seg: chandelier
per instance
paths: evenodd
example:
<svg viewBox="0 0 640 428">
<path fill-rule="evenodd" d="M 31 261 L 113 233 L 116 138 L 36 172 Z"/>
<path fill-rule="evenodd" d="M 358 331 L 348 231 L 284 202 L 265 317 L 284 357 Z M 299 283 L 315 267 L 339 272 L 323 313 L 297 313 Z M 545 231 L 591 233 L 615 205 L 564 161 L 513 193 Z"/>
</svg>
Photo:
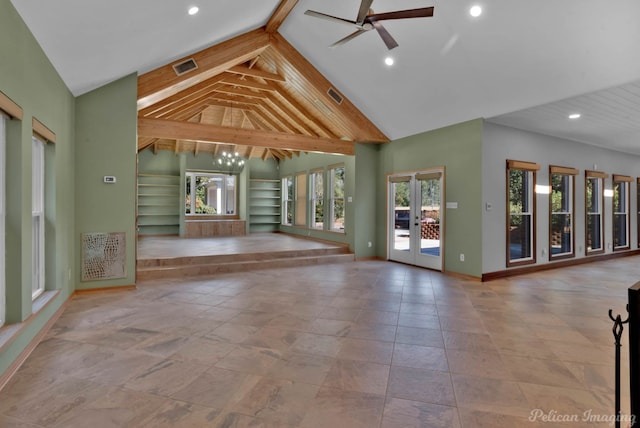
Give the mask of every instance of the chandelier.
<svg viewBox="0 0 640 428">
<path fill-rule="evenodd" d="M 222 152 L 222 154 L 215 155 L 213 163 L 218 171 L 230 174 L 238 174 L 242 171 L 244 167 L 246 162 L 245 158 L 241 157 L 238 152 L 232 153 Z"/>
</svg>

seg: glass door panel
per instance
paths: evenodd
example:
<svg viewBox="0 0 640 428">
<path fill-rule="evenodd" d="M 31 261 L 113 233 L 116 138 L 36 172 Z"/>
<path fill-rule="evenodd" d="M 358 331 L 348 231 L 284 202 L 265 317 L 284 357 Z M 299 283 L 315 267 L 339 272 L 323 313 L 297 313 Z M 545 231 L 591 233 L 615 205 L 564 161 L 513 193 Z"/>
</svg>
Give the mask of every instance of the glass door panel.
<svg viewBox="0 0 640 428">
<path fill-rule="evenodd" d="M 443 221 L 441 208 L 443 197 L 443 171 L 439 170 L 418 172 L 402 176 L 389 176 L 389 199 L 388 203 L 389 233 L 389 259 L 442 271 L 442 263 Z"/>
</svg>

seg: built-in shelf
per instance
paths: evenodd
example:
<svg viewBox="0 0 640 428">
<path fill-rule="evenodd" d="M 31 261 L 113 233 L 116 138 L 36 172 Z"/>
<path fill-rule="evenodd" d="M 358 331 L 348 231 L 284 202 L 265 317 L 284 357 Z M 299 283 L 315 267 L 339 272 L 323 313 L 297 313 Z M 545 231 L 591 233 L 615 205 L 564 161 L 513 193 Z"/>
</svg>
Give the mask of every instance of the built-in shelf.
<svg viewBox="0 0 640 428">
<path fill-rule="evenodd" d="M 250 199 L 249 204 L 249 223 L 251 232 L 268 232 L 277 230 L 280 223 L 280 202 L 281 198 L 280 193 L 280 180 L 254 179 L 250 179 L 249 194 Z"/>
<path fill-rule="evenodd" d="M 181 206 L 180 201 L 180 175 L 174 175 L 152 174 L 146 173 L 138 173 L 138 180 L 137 209 L 137 219 L 138 233 L 141 235 L 177 235 L 179 232 L 180 210 Z"/>
</svg>

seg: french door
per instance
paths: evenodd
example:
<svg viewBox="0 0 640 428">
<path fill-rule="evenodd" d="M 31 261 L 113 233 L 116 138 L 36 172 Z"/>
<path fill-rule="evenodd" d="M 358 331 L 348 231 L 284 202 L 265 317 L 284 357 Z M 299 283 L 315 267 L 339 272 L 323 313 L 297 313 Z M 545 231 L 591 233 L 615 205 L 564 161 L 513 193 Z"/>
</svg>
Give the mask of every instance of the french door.
<svg viewBox="0 0 640 428">
<path fill-rule="evenodd" d="M 400 262 L 442 271 L 444 229 L 444 169 L 430 169 L 419 172 L 394 174 L 388 177 L 388 251 L 389 259 Z"/>
</svg>

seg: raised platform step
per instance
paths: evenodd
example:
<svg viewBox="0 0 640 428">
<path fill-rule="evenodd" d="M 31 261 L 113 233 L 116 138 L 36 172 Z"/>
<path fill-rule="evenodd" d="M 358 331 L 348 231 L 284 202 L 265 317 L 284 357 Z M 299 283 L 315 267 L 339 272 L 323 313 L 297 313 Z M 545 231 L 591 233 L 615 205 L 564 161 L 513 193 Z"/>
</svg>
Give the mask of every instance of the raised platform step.
<svg viewBox="0 0 640 428">
<path fill-rule="evenodd" d="M 212 275 L 214 274 L 286 267 L 304 266 L 333 263 L 343 263 L 355 261 L 355 255 L 348 252 L 347 247 L 333 247 L 330 248 L 268 252 L 215 255 L 186 257 L 148 259 L 138 260 L 137 271 L 137 280 L 185 277 Z"/>
</svg>

